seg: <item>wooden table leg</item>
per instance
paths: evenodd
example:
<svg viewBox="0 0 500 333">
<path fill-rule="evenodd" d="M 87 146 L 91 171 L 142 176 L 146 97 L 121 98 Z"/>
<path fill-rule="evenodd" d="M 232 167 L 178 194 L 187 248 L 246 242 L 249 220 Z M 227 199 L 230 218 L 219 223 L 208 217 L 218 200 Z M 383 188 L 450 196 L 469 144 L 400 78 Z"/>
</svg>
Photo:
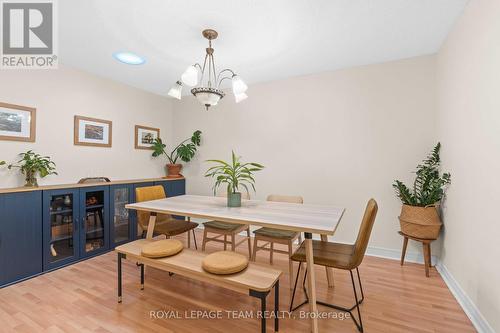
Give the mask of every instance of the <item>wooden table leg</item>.
<svg viewBox="0 0 500 333">
<path fill-rule="evenodd" d="M 311 320 L 311 332 L 316 333 L 318 332 L 317 309 L 316 299 L 315 276 L 314 263 L 313 254 L 312 233 L 305 233 L 305 237 L 306 259 L 308 273 L 307 278 L 309 293 L 309 301 Z"/>
<path fill-rule="evenodd" d="M 334 282 L 333 269 L 330 267 L 325 267 L 327 279 L 328 285 L 328 287 L 334 287 Z M 325 242 L 328 242 L 328 236 L 326 235 L 321 235 L 321 240 Z"/>
<path fill-rule="evenodd" d="M 156 221 L 157 214 L 151 211 L 150 216 L 147 230 L 146 239 L 152 239 Z"/>
<path fill-rule="evenodd" d="M 408 241 L 408 237 L 404 236 L 403 246 L 402 250 L 401 261 L 401 266 L 403 266 L 405 257 L 405 255 L 407 248 Z"/>
</svg>

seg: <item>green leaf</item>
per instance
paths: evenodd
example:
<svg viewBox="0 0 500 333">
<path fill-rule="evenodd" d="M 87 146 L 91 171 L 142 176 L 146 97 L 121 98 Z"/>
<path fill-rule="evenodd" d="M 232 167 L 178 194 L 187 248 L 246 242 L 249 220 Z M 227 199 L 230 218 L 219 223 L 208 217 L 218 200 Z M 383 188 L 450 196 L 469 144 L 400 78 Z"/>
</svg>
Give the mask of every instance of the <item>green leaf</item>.
<svg viewBox="0 0 500 333">
<path fill-rule="evenodd" d="M 236 192 L 241 185 L 248 193 L 248 186 L 250 185 L 253 189 L 255 191 L 253 172 L 262 170 L 263 166 L 257 163 L 240 163 L 240 157 L 236 155 L 234 151 L 231 152 L 231 162 L 226 162 L 222 160 L 214 159 L 205 161 L 211 163 L 216 163 L 217 165 L 210 167 L 205 173 L 205 177 L 210 177 L 215 179 L 214 185 L 212 188 L 215 194 L 218 188 L 223 184 L 227 185 L 227 190 L 230 192 Z"/>
<path fill-rule="evenodd" d="M 443 198 L 446 186 L 451 183 L 451 175 L 448 173 L 444 173 L 440 176 L 439 168 L 440 166 L 440 150 L 441 146 L 439 142 L 427 157 L 423 160 L 422 164 L 417 165 L 416 176 L 413 185 L 412 191 L 400 181 L 395 181 L 393 186 L 396 191 L 396 195 L 400 198 L 403 203 L 416 206 L 426 206 L 435 204 Z"/>
</svg>

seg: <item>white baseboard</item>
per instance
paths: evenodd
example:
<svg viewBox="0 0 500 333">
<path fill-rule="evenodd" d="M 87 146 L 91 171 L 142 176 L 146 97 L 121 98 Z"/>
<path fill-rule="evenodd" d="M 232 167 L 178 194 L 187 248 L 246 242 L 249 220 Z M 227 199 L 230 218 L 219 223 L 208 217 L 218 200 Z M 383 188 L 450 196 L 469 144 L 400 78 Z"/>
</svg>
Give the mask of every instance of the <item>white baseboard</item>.
<svg viewBox="0 0 500 333">
<path fill-rule="evenodd" d="M 401 256 L 401 249 L 391 249 L 376 247 L 370 247 L 370 245 L 367 249 L 366 255 L 378 257 L 395 260 L 400 260 Z M 422 264 L 424 263 L 423 254 L 418 252 L 406 252 L 405 258 L 405 262 L 410 262 Z M 438 262 L 438 258 L 436 256 L 432 256 L 431 259 L 433 266 Z"/>
<path fill-rule="evenodd" d="M 476 329 L 480 333 L 495 333 L 494 329 L 490 325 L 473 302 L 464 291 L 459 284 L 448 270 L 445 265 L 443 265 L 441 261 L 437 263 L 436 268 L 445 282 L 449 289 L 456 299 Z"/>
</svg>

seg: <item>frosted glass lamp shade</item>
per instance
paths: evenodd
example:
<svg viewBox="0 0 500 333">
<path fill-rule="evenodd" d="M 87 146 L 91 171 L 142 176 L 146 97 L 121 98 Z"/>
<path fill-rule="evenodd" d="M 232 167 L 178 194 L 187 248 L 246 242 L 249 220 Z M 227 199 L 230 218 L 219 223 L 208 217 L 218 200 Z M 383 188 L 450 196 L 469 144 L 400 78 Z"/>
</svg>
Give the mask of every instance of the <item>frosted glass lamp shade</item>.
<svg viewBox="0 0 500 333">
<path fill-rule="evenodd" d="M 211 106 L 215 106 L 220 100 L 222 98 L 226 95 L 225 94 L 222 90 L 214 88 L 206 87 L 199 87 L 191 89 L 192 94 L 196 97 L 199 102 L 206 106 L 207 110 Z"/>
<path fill-rule="evenodd" d="M 196 94 L 196 97 L 199 102 L 205 105 L 209 105 L 212 106 L 217 105 L 217 104 L 221 98 L 219 95 L 213 93 L 207 92 L 201 92 Z"/>
<path fill-rule="evenodd" d="M 235 95 L 239 95 L 240 94 L 245 93 L 248 88 L 248 87 L 242 79 L 238 75 L 234 75 L 232 78 L 232 84 L 233 92 Z"/>
<path fill-rule="evenodd" d="M 247 94 L 245 93 L 241 93 L 239 94 L 235 94 L 235 99 L 236 103 L 238 103 L 248 98 Z"/>
<path fill-rule="evenodd" d="M 177 81 L 175 85 L 169 90 L 168 95 L 172 97 L 180 100 L 181 99 L 182 87 L 182 83 L 179 81 Z"/>
<path fill-rule="evenodd" d="M 182 75 L 181 77 L 181 81 L 188 86 L 192 87 L 193 86 L 197 85 L 198 81 L 198 71 L 196 67 L 192 65 L 188 67 Z"/>
</svg>

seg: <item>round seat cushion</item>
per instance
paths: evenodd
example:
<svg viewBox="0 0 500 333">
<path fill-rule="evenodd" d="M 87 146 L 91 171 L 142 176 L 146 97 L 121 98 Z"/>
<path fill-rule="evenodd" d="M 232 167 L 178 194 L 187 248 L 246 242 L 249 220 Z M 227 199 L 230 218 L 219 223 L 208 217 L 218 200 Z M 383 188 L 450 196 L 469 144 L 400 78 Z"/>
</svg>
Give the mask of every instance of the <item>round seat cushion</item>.
<svg viewBox="0 0 500 333">
<path fill-rule="evenodd" d="M 160 240 L 152 242 L 147 244 L 142 247 L 141 255 L 145 257 L 152 258 L 159 258 L 171 256 L 181 252 L 183 248 L 183 244 L 179 240 L 171 239 L 166 239 L 164 240 Z"/>
<path fill-rule="evenodd" d="M 221 275 L 237 273 L 245 269 L 248 265 L 249 261 L 247 257 L 243 255 L 230 251 L 219 251 L 208 255 L 203 259 L 202 268 L 208 272 L 215 274 Z"/>
</svg>

